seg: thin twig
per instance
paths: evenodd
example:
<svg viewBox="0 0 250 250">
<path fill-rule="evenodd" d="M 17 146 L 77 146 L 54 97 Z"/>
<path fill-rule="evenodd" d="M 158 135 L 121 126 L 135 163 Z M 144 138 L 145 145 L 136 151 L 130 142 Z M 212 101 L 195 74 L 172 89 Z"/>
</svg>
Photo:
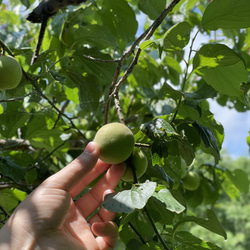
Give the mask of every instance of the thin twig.
<svg viewBox="0 0 250 250">
<path fill-rule="evenodd" d="M 149 220 L 151 225 L 152 226 L 157 237 L 162 244 L 165 250 L 170 250 L 164 241 L 157 229 L 154 222 L 149 213 L 146 207 L 143 208 L 143 209 Z"/>
<path fill-rule="evenodd" d="M 49 17 L 49 15 L 44 13 L 42 13 L 41 27 L 40 30 L 38 39 L 36 47 L 33 55 L 31 61 L 31 65 L 33 65 L 37 60 L 39 56 L 39 52 L 41 47 L 44 36 L 48 21 Z"/>
<path fill-rule="evenodd" d="M 84 58 L 89 59 L 91 60 L 100 62 L 105 63 L 110 63 L 119 62 L 120 59 L 116 59 L 112 60 L 114 59 L 108 60 L 97 58 L 92 57 L 88 55 L 83 55 Z"/>
<path fill-rule="evenodd" d="M 134 53 L 135 49 L 139 43 L 143 40 L 148 40 L 159 26 L 172 9 L 174 8 L 176 4 L 180 2 L 180 0 L 172 0 L 170 4 L 165 8 L 159 16 L 153 23 L 142 35 L 137 38 L 130 48 L 130 49 L 125 52 L 119 60 L 117 60 L 118 64 L 116 70 L 112 83 L 110 87 L 108 96 L 106 101 L 105 108 L 105 112 L 104 123 L 106 124 L 108 121 L 108 115 L 110 103 L 111 98 L 112 98 L 117 91 L 119 91 L 119 87 L 125 82 L 128 76 L 133 70 L 139 58 L 139 56 L 141 52 L 140 48 L 138 49 L 136 54 L 132 62 L 122 78 L 118 81 L 118 77 L 119 77 L 123 61 L 133 53 Z"/>
<path fill-rule="evenodd" d="M 194 42 L 199 32 L 200 31 L 197 31 L 191 42 L 190 49 L 187 62 L 186 63 L 186 68 L 183 80 L 181 86 L 181 91 L 184 92 L 186 82 L 188 78 L 188 71 L 190 63 L 191 57 L 191 55 L 193 51 L 192 47 L 193 49 Z M 178 101 L 175 112 L 170 122 L 171 125 L 174 121 L 178 113 L 179 108 L 182 100 L 182 95 L 181 95 Z"/>
<path fill-rule="evenodd" d="M 49 158 L 50 156 L 54 154 L 55 150 L 56 151 L 66 143 L 68 141 L 64 141 L 64 142 L 55 148 L 48 154 L 43 158 L 35 163 L 34 165 L 28 168 L 28 172 L 29 171 L 34 168 L 37 168 L 40 162 L 42 162 Z"/>
<path fill-rule="evenodd" d="M 113 92 L 111 94 L 112 97 L 116 92 L 118 92 L 121 85 L 126 81 L 128 77 L 132 72 L 134 68 L 138 62 L 138 61 L 141 51 L 140 47 L 137 51 L 135 56 L 133 60 L 128 68 L 121 79 L 118 81 L 114 88 Z"/>
<path fill-rule="evenodd" d="M 118 116 L 120 118 L 120 122 L 123 124 L 125 123 L 124 121 L 124 117 L 122 113 L 122 110 L 120 105 L 119 96 L 119 95 L 117 91 L 114 95 L 115 106 L 117 110 Z"/>
<path fill-rule="evenodd" d="M 3 211 L 1 212 L 0 213 L 1 214 L 5 215 L 4 216 L 4 219 L 0 221 L 1 224 L 5 224 L 5 223 L 8 219 L 10 216 L 4 208 L 0 205 L 0 211 Z"/>
<path fill-rule="evenodd" d="M 0 47 L 2 47 L 4 51 L 7 51 L 9 55 L 14 56 L 14 55 L 11 51 L 4 43 L 0 38 Z"/>
<path fill-rule="evenodd" d="M 61 112 L 61 110 L 55 106 L 55 104 L 40 90 L 37 86 L 35 80 L 32 79 L 29 75 L 24 72 L 26 79 L 32 84 L 35 89 L 43 99 L 45 99 L 50 105 L 57 113 L 58 114 L 63 117 L 67 119 L 70 123 L 73 128 L 76 129 L 79 134 L 84 138 L 84 135 L 82 133 L 77 127 L 72 120 L 72 118 L 68 117 L 65 113 Z"/>
<path fill-rule="evenodd" d="M 144 245 L 146 244 L 146 242 L 143 237 L 142 237 L 138 231 L 133 225 L 131 222 L 128 222 L 128 224 L 139 238 Z"/>
<path fill-rule="evenodd" d="M 26 97 L 32 95 L 32 93 L 29 93 L 21 97 L 12 98 L 10 99 L 6 99 L 0 100 L 0 103 L 8 102 L 19 101 L 17 100 L 22 100 Z"/>
<path fill-rule="evenodd" d="M 57 119 L 54 124 L 53 129 L 55 128 L 61 117 L 61 114 L 64 113 L 65 110 L 70 102 L 68 99 L 63 105 L 61 109 L 59 114 L 58 115 Z"/>
</svg>

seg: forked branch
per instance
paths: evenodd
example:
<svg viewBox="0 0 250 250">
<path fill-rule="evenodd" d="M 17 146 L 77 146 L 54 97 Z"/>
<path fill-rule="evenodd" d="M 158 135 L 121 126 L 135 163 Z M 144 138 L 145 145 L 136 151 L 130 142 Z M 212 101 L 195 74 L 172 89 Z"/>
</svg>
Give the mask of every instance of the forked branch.
<svg viewBox="0 0 250 250">
<path fill-rule="evenodd" d="M 129 49 L 125 52 L 124 53 L 118 61 L 116 71 L 114 76 L 113 81 L 110 87 L 108 96 L 106 101 L 105 108 L 105 114 L 104 123 L 106 124 L 108 121 L 108 115 L 110 106 L 110 102 L 113 97 L 118 97 L 118 94 L 120 86 L 127 80 L 127 78 L 132 72 L 138 61 L 141 51 L 139 47 L 131 64 L 125 72 L 123 76 L 119 79 L 119 77 L 121 70 L 122 65 L 124 60 L 132 54 L 135 50 L 137 46 L 140 42 L 144 40 L 144 41 L 148 40 L 163 21 L 165 18 L 180 1 L 181 0 L 172 0 L 169 5 L 165 8 L 159 16 L 147 30 L 138 37 Z M 118 113 L 119 118 L 123 123 L 123 117 L 121 113 L 119 108 Z M 121 105 L 116 105 L 116 107 L 118 106 L 119 107 Z M 116 102 L 117 104 L 117 99 Z"/>
</svg>

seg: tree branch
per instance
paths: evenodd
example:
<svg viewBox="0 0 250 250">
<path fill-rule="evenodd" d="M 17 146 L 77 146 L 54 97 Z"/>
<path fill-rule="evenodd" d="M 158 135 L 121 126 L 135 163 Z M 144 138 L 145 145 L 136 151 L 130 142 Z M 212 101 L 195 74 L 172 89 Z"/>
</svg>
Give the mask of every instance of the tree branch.
<svg viewBox="0 0 250 250">
<path fill-rule="evenodd" d="M 125 52 L 118 61 L 118 63 L 112 84 L 111 84 L 108 95 L 105 105 L 105 112 L 104 123 L 106 124 L 108 121 L 108 114 L 110 105 L 110 101 L 113 96 L 118 92 L 121 85 L 126 81 L 128 76 L 132 72 L 138 61 L 141 50 L 140 48 L 138 49 L 132 62 L 129 67 L 126 71 L 123 76 L 120 80 L 118 80 L 123 62 L 126 58 L 130 56 L 135 50 L 138 44 L 143 40 L 148 40 L 163 21 L 165 18 L 180 1 L 181 0 L 172 0 L 168 6 L 164 9 L 160 15 L 153 23 L 142 35 L 137 38 L 128 51 Z M 122 122 L 124 116 L 121 116 L 120 110 L 118 110 L 118 114 L 119 118 Z"/>
<path fill-rule="evenodd" d="M 6 99 L 0 100 L 0 103 L 8 102 L 19 101 L 17 100 L 22 100 L 26 97 L 32 95 L 32 93 L 29 93 L 21 97 L 12 98 L 10 99 Z"/>
</svg>

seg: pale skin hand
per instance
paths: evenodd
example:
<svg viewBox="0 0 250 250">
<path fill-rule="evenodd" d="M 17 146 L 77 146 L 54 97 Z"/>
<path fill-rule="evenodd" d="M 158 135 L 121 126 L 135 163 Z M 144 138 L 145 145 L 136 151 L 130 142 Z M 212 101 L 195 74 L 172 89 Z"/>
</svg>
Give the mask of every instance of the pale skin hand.
<svg viewBox="0 0 250 250">
<path fill-rule="evenodd" d="M 99 250 L 114 249 L 118 239 L 118 229 L 116 224 L 112 221 L 115 217 L 115 213 L 100 208 L 99 212 L 93 216 L 87 221 L 86 219 L 99 207 L 105 194 L 112 191 L 118 183 L 125 170 L 125 165 L 115 165 L 111 166 L 98 160 L 99 154 L 99 149 L 96 143 L 91 142 L 80 156 L 67 166 L 57 173 L 47 179 L 21 203 L 0 231 L 0 250 L 32 249 L 53 250 L 51 249 L 62 250 L 66 249 L 73 250 L 83 249 L 94 250 Z M 102 178 L 94 187 L 74 203 L 73 200 L 85 187 L 107 169 L 109 169 Z"/>
</svg>

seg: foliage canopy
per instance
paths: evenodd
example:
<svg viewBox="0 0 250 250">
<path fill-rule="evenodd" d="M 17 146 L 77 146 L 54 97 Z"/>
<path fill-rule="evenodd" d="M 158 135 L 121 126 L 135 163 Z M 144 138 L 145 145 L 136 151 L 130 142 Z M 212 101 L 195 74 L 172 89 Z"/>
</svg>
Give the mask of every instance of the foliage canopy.
<svg viewBox="0 0 250 250">
<path fill-rule="evenodd" d="M 226 239 L 227 235 L 220 223 L 221 218 L 217 216 L 215 207 L 219 199 L 225 194 L 236 200 L 248 192 L 249 181 L 245 172 L 241 169 L 228 169 L 219 165 L 221 158 L 220 154 L 224 137 L 223 125 L 216 121 L 210 109 L 208 100 L 212 98 L 224 106 L 229 105 L 240 112 L 248 111 L 250 103 L 250 85 L 249 81 L 250 61 L 250 0 L 215 0 L 211 1 L 177 0 L 170 1 L 164 0 L 91 0 L 76 6 L 70 5 L 60 11 L 49 20 L 38 59 L 32 66 L 30 63 L 39 34 L 40 24 L 32 24 L 25 19 L 27 14 L 34 8 L 34 0 L 8 1 L 1 1 L 0 30 L 0 52 L 14 56 L 19 62 L 24 72 L 22 80 L 16 89 L 0 91 L 0 198 L 1 220 L 3 224 L 15 208 L 30 192 L 46 178 L 59 170 L 82 152 L 90 138 L 87 135 L 88 131 L 96 131 L 105 123 L 120 121 L 130 127 L 135 137 L 135 145 L 143 150 L 148 159 L 149 165 L 146 173 L 135 183 L 120 182 L 115 193 L 106 196 L 102 206 L 118 213 L 116 221 L 119 226 L 121 242 L 125 244 L 127 249 L 221 249 L 213 242 L 206 241 L 191 233 L 186 226 L 191 222 L 212 232 Z M 189 191 L 184 189 L 181 177 L 181 158 L 187 163 L 187 171 L 194 170 L 200 174 L 201 184 L 197 190 Z M 211 38 L 206 44 L 200 44 L 198 50 L 194 50 L 194 44 L 203 33 Z M 204 153 L 213 157 L 209 163 L 198 158 Z M 143 26 L 138 21 L 142 14 L 147 18 Z M 203 208 L 202 213 L 196 214 L 194 208 Z M 250 140 L 250 135 L 247 139 L 248 145 Z"/>
</svg>

